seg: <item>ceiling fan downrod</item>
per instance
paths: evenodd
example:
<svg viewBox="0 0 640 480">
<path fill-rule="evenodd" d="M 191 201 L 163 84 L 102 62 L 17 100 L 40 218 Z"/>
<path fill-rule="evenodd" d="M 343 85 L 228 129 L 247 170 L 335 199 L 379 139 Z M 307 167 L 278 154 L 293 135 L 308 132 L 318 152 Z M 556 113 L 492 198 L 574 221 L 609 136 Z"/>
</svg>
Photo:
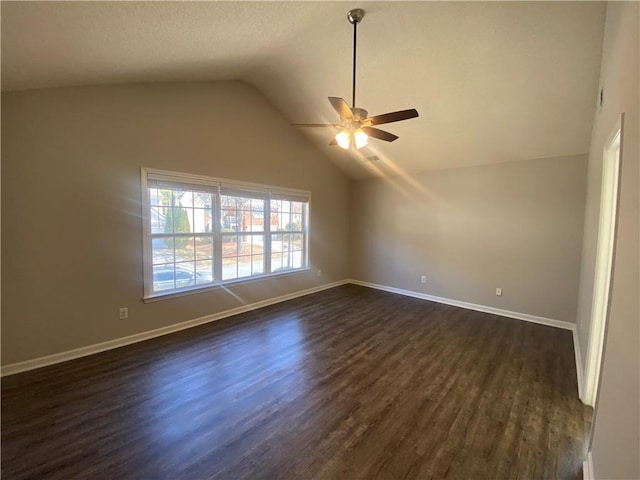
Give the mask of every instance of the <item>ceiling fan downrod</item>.
<svg viewBox="0 0 640 480">
<path fill-rule="evenodd" d="M 353 68 L 352 91 L 352 108 L 355 108 L 356 104 L 356 63 L 357 41 L 357 24 L 362 21 L 365 13 L 363 9 L 352 9 L 347 12 L 347 17 L 350 23 L 354 25 L 353 50 Z"/>
</svg>

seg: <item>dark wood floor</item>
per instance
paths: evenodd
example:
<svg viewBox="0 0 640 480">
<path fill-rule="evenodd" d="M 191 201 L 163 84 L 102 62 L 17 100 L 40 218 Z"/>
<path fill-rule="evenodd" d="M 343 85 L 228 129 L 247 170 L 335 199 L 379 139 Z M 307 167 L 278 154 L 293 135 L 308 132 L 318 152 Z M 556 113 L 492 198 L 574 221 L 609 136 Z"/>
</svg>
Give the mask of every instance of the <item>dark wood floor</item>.
<svg viewBox="0 0 640 480">
<path fill-rule="evenodd" d="M 348 285 L 160 338 L 2 379 L 2 479 L 13 479 L 393 479 L 425 479 L 576 478 L 580 472 L 592 411 L 578 400 L 571 332 Z"/>
</svg>

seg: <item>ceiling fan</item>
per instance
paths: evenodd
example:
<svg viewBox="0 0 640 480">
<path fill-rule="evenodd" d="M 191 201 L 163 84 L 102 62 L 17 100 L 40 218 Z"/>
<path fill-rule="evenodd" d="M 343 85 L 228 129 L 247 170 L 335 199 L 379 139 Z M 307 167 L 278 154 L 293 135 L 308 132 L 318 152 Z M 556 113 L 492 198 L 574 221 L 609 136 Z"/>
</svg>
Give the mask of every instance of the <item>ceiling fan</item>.
<svg viewBox="0 0 640 480">
<path fill-rule="evenodd" d="M 339 115 L 341 123 L 333 124 L 291 124 L 295 126 L 308 127 L 333 127 L 341 130 L 329 144 L 336 145 L 348 150 L 352 145 L 359 149 L 367 145 L 369 136 L 391 143 L 400 137 L 372 126 L 405 120 L 418 117 L 417 109 L 409 109 L 368 117 L 368 112 L 361 108 L 356 107 L 356 61 L 357 39 L 357 26 L 363 19 L 365 12 L 361 9 L 352 9 L 347 12 L 347 17 L 354 29 L 353 54 L 352 107 L 344 99 L 337 97 L 329 97 L 329 102 Z"/>
</svg>

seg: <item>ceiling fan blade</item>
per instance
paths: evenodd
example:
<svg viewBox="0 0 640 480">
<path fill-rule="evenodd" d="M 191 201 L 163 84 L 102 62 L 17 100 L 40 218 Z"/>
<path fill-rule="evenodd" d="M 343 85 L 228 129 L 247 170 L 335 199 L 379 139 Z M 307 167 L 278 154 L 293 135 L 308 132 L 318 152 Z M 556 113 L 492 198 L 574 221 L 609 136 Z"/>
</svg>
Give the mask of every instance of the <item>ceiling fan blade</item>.
<svg viewBox="0 0 640 480">
<path fill-rule="evenodd" d="M 290 124 L 291 126 L 304 127 L 329 127 L 338 128 L 342 127 L 342 124 Z"/>
<path fill-rule="evenodd" d="M 395 122 L 409 119 L 414 118 L 419 116 L 419 115 L 416 109 L 408 109 L 379 115 L 372 117 L 368 118 L 367 121 L 370 125 L 377 125 Z"/>
<path fill-rule="evenodd" d="M 393 142 L 400 137 L 390 133 L 376 128 L 370 127 L 363 127 L 362 130 L 368 135 L 375 138 L 389 142 Z"/>
<path fill-rule="evenodd" d="M 341 98 L 337 97 L 328 97 L 331 104 L 336 111 L 339 115 L 341 119 L 348 120 L 353 119 L 353 114 L 350 108 L 345 100 Z"/>
</svg>

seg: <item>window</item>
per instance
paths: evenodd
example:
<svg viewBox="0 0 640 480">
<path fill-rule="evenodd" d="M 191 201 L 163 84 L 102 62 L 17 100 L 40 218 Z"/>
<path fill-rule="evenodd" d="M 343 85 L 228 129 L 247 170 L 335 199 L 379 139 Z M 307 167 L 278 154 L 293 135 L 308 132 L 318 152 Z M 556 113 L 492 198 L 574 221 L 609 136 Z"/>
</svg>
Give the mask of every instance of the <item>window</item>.
<svg viewBox="0 0 640 480">
<path fill-rule="evenodd" d="M 210 287 L 214 285 L 291 271 L 306 269 L 308 260 L 308 218 L 309 192 L 293 190 L 142 168 L 144 224 L 144 298 L 150 298 Z"/>
<path fill-rule="evenodd" d="M 220 196 L 221 212 L 224 224 L 229 226 L 222 229 L 221 237 L 222 245 L 222 281 L 231 280 L 265 274 L 265 254 L 267 229 L 264 224 L 264 211 L 266 207 L 266 197 L 256 198 L 256 194 L 251 195 L 234 194 L 224 191 Z"/>
<path fill-rule="evenodd" d="M 294 201 L 286 199 L 272 198 L 270 202 L 271 222 L 271 266 L 273 272 L 303 268 L 305 263 L 304 259 L 306 240 L 305 229 L 304 225 L 305 221 L 306 203 L 299 201 Z"/>
</svg>

